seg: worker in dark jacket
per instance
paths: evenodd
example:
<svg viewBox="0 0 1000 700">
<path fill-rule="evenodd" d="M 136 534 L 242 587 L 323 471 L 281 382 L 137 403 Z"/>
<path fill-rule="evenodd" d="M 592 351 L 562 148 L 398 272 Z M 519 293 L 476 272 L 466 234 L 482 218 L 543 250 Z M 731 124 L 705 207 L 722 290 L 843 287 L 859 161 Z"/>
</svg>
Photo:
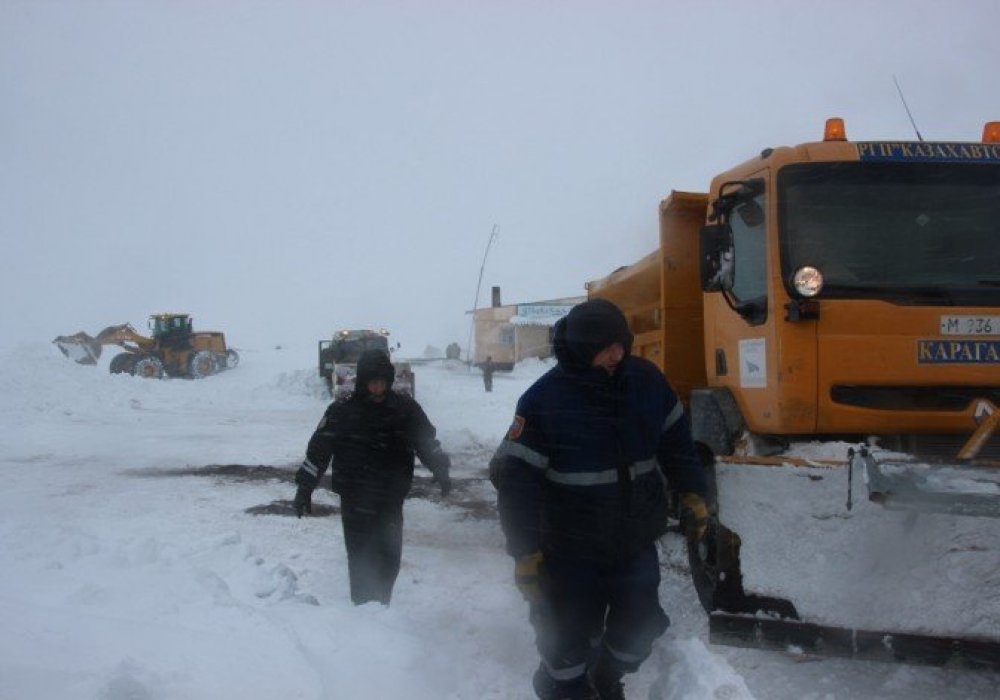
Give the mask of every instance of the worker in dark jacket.
<svg viewBox="0 0 1000 700">
<path fill-rule="evenodd" d="M 492 356 L 487 356 L 486 360 L 478 365 L 481 369 L 485 391 L 487 392 L 491 392 L 493 387 L 493 376 L 496 370 L 496 365 L 493 361 Z"/>
<path fill-rule="evenodd" d="M 691 438 L 689 421 L 678 398 L 658 368 L 645 359 L 630 356 L 632 337 L 622 311 L 606 300 L 591 300 L 576 306 L 555 325 L 553 343 L 558 365 L 535 382 L 520 398 L 512 425 L 491 462 L 491 478 L 498 489 L 498 507 L 509 553 L 515 558 L 515 582 L 529 603 L 541 662 L 532 682 L 539 698 L 623 698 L 622 675 L 637 670 L 670 622 L 657 598 L 660 579 L 656 540 L 667 530 L 667 502 L 664 479 L 682 497 L 682 522 L 690 539 L 701 538 L 707 525 L 706 482 Z"/>
<path fill-rule="evenodd" d="M 403 502 L 411 487 L 415 453 L 431 471 L 446 497 L 450 489 L 450 461 L 435 438 L 436 431 L 418 403 L 408 396 L 392 392 L 394 369 L 387 354 L 380 350 L 368 350 L 358 360 L 355 392 L 330 405 L 308 444 L 306 458 L 296 475 L 297 491 L 294 503 L 298 516 L 311 512 L 311 494 L 329 464 L 334 491 L 340 493 L 342 520 L 347 554 L 352 602 L 359 605 L 374 600 L 388 605 L 401 564 L 403 516 Z"/>
</svg>

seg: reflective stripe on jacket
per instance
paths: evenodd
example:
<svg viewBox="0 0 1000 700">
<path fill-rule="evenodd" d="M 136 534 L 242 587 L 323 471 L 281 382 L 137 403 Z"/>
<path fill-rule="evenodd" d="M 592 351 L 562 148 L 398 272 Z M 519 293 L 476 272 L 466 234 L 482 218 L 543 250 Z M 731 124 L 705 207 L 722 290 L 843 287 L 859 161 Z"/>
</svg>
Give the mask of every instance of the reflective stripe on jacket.
<svg viewBox="0 0 1000 700">
<path fill-rule="evenodd" d="M 705 480 L 691 439 L 689 422 L 681 403 L 657 367 L 643 358 L 627 357 L 613 378 L 599 368 L 576 373 L 557 366 L 534 383 L 519 400 L 514 426 L 496 451 L 491 467 L 498 490 L 498 505 L 509 551 L 514 557 L 540 549 L 566 556 L 610 562 L 633 554 L 665 532 L 667 513 L 664 476 L 675 490 L 705 493 Z"/>
</svg>

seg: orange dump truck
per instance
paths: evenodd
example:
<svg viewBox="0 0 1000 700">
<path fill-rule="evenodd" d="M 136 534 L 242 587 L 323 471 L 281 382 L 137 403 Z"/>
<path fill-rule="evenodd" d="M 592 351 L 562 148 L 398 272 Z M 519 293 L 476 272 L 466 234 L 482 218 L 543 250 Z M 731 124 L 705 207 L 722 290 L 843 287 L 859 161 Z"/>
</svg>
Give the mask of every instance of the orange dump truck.
<svg viewBox="0 0 1000 700">
<path fill-rule="evenodd" d="M 660 205 L 659 245 L 650 255 L 587 285 L 589 297 L 609 298 L 623 309 L 635 335 L 634 353 L 658 363 L 684 400 L 713 490 L 709 535 L 688 552 L 696 588 L 710 616 L 713 640 L 738 644 L 803 648 L 824 653 L 935 663 L 957 660 L 1000 668 L 1000 609 L 993 603 L 1000 595 L 1000 440 L 994 435 L 1000 407 L 1000 122 L 989 122 L 979 142 L 848 141 L 842 120 L 830 119 L 822 141 L 766 150 L 712 179 L 708 194 L 673 191 Z"/>
</svg>

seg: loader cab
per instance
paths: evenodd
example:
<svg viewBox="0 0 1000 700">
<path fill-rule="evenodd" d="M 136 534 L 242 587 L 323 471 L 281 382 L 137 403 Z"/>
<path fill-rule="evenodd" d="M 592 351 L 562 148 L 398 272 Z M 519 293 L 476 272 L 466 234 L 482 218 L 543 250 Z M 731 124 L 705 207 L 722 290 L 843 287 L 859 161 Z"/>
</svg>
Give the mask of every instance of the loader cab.
<svg viewBox="0 0 1000 700">
<path fill-rule="evenodd" d="M 191 334 L 193 330 L 192 321 L 189 315 L 185 314 L 158 314 L 150 317 L 149 326 L 153 337 L 157 339 L 172 337 L 186 336 Z"/>
</svg>

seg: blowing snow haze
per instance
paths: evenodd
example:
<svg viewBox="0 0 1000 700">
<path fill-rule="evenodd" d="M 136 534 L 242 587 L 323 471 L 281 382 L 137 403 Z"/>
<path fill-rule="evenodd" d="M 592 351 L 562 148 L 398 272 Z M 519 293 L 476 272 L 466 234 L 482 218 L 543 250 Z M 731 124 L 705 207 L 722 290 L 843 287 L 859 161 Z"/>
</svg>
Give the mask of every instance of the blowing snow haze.
<svg viewBox="0 0 1000 700">
<path fill-rule="evenodd" d="M 149 313 L 163 311 L 191 312 L 196 328 L 224 330 L 234 346 L 314 342 L 340 327 L 388 327 L 409 356 L 456 341 L 465 346 L 483 251 L 494 223 L 500 233 L 487 261 L 480 304 L 500 285 L 505 304 L 582 294 L 584 284 L 656 247 L 656 205 L 671 189 L 704 191 L 713 174 L 770 146 L 816 140 L 827 116 L 844 116 L 851 139 L 912 138 L 912 128 L 891 79 L 898 76 L 923 137 L 935 140 L 975 140 L 985 120 L 1000 118 L 994 30 L 1000 9 L 993 1 L 864 3 L 728 2 L 543 3 L 265 2 L 141 2 L 6 0 L 0 5 L 0 299 L 6 342 L 28 342 L 129 321 L 141 330 Z"/>
</svg>

